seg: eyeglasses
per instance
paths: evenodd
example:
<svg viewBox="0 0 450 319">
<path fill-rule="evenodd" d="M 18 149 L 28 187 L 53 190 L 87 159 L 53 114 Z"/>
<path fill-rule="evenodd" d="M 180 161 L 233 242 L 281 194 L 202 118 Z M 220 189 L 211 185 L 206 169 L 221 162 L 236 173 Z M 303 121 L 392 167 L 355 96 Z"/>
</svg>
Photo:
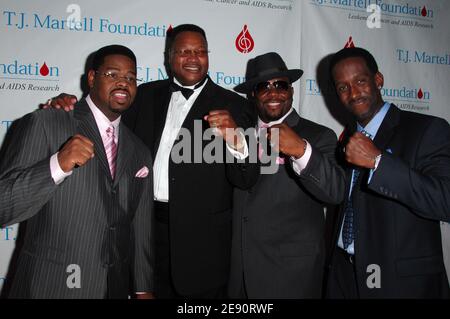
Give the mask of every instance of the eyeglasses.
<svg viewBox="0 0 450 319">
<path fill-rule="evenodd" d="M 131 84 L 138 84 L 136 83 L 143 81 L 140 79 L 135 78 L 137 77 L 131 76 L 121 76 L 116 72 L 111 71 L 103 72 L 95 71 L 95 73 L 105 77 L 107 80 L 116 82 L 123 79 L 124 80 L 128 83 Z"/>
<path fill-rule="evenodd" d="M 182 57 L 186 57 L 194 55 L 195 56 L 199 57 L 203 57 L 207 56 L 210 51 L 203 49 L 182 49 L 180 50 L 173 50 L 173 54 L 174 53 Z"/>
<path fill-rule="evenodd" d="M 272 83 L 268 81 L 259 83 L 255 86 L 254 91 L 257 95 L 263 95 L 268 93 L 272 88 L 276 90 L 279 93 L 286 93 L 290 88 L 291 87 L 289 82 L 281 80 L 279 80 Z"/>
</svg>

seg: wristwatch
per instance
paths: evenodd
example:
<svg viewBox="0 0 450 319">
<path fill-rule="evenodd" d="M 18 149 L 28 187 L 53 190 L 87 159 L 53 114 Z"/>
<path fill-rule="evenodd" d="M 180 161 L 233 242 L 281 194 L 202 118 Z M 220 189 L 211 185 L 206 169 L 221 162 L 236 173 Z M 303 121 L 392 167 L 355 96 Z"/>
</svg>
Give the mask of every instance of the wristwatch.
<svg viewBox="0 0 450 319">
<path fill-rule="evenodd" d="M 381 159 L 382 154 L 381 153 L 375 157 L 374 160 L 374 166 L 373 170 L 375 171 L 377 168 Z"/>
</svg>

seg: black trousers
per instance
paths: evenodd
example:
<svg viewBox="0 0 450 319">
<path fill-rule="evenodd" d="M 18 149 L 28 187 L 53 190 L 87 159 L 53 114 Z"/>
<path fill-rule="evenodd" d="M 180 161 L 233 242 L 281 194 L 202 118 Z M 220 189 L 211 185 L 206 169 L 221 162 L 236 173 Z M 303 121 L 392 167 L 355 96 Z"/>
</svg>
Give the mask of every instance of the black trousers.
<svg viewBox="0 0 450 319">
<path fill-rule="evenodd" d="M 355 266 L 354 267 L 355 258 L 353 255 L 349 255 L 346 251 L 336 246 L 336 251 L 334 256 L 333 265 L 329 272 L 326 296 L 327 299 L 355 299 L 359 298 L 358 286 L 357 284 Z"/>
<path fill-rule="evenodd" d="M 154 294 L 157 299 L 222 299 L 226 297 L 226 288 L 225 286 L 193 295 L 182 295 L 178 293 L 173 281 L 171 273 L 170 245 L 169 210 L 169 204 L 155 201 L 155 282 L 155 289 Z"/>
</svg>

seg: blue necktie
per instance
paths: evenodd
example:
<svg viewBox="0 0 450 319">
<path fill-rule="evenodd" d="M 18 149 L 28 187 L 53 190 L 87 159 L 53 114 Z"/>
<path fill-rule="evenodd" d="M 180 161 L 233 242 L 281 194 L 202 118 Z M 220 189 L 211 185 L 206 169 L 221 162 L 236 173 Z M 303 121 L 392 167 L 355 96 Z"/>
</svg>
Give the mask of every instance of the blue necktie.
<svg viewBox="0 0 450 319">
<path fill-rule="evenodd" d="M 342 232 L 342 236 L 344 248 L 345 250 L 354 240 L 354 223 L 353 225 L 354 217 L 353 198 L 354 191 L 358 178 L 360 174 L 360 169 L 354 169 L 353 171 L 352 190 L 350 195 L 347 201 L 346 201 L 344 210 L 345 214 L 343 227 Z"/>
<path fill-rule="evenodd" d="M 353 196 L 356 185 L 361 171 L 358 167 L 353 170 L 353 175 L 351 192 L 349 197 L 345 204 L 344 210 L 345 214 L 342 232 L 342 236 L 344 248 L 345 250 L 353 242 L 355 237 L 354 222 L 354 218 L 355 212 L 353 206 Z M 363 130 L 361 133 L 370 138 L 371 136 L 369 133 Z"/>
</svg>

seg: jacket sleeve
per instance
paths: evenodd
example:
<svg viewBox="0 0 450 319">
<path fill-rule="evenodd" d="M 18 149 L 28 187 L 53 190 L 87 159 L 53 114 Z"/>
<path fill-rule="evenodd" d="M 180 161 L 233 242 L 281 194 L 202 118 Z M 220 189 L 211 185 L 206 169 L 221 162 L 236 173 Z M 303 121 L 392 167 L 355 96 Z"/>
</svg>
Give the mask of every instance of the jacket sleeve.
<svg viewBox="0 0 450 319">
<path fill-rule="evenodd" d="M 326 129 L 312 141 L 308 141 L 313 149 L 308 163 L 299 176 L 301 183 L 314 197 L 323 202 L 329 204 L 338 204 L 345 198 L 345 174 L 343 169 L 337 164 L 335 155 L 337 143 L 336 136 L 333 131 Z"/>
<path fill-rule="evenodd" d="M 254 123 L 256 123 L 256 114 L 253 105 L 246 99 L 239 98 L 230 106 L 230 111 L 238 127 L 241 128 L 246 139 L 249 155 L 244 160 L 238 160 L 233 157 L 228 150 L 226 150 L 227 170 L 227 177 L 231 184 L 236 187 L 242 189 L 248 189 L 256 183 L 259 177 L 260 171 L 260 164 L 258 160 L 255 151 L 257 148 L 256 136 L 254 132 Z"/>
<path fill-rule="evenodd" d="M 427 125 L 417 147 L 415 159 L 408 162 L 393 154 L 383 151 L 381 160 L 370 181 L 369 188 L 380 195 L 399 202 L 412 209 L 420 216 L 436 220 L 450 221 L 450 126 L 445 120 L 436 118 Z"/>
<path fill-rule="evenodd" d="M 153 190 L 153 175 L 152 162 L 149 154 L 148 156 L 147 167 L 149 168 L 149 172 L 146 178 L 145 178 L 143 190 L 141 194 L 133 222 L 134 236 L 134 256 L 132 264 L 133 284 L 134 292 L 153 292 L 154 288 L 154 234 L 153 229 L 154 225 Z"/>
<path fill-rule="evenodd" d="M 45 130 L 36 112 L 27 115 L 18 122 L 17 127 L 13 127 L 8 134 L 12 134 L 4 147 L 0 164 L 0 225 L 1 227 L 23 221 L 35 215 L 50 198 L 57 187 L 51 176 L 50 167 L 50 157 Z"/>
</svg>

